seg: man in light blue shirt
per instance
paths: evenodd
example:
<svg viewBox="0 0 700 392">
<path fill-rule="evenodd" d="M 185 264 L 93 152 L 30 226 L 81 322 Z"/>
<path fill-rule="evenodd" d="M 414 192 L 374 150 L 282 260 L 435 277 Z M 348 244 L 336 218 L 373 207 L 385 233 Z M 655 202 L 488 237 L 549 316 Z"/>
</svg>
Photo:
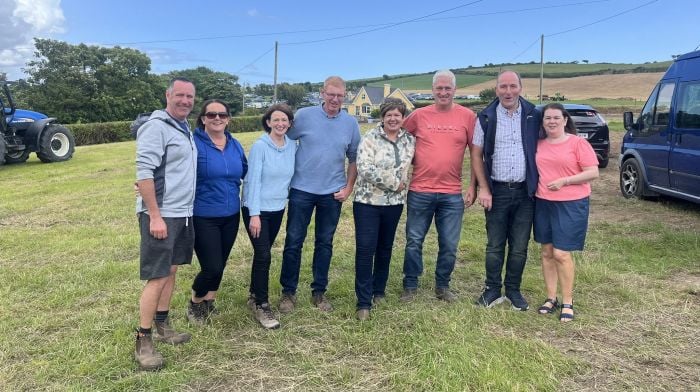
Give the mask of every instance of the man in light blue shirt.
<svg viewBox="0 0 700 392">
<path fill-rule="evenodd" d="M 333 237 L 339 220 L 342 203 L 351 195 L 357 175 L 355 160 L 360 139 L 359 126 L 354 118 L 341 109 L 346 90 L 343 78 L 332 76 L 325 80 L 322 91 L 323 105 L 299 109 L 295 115 L 294 125 L 286 135 L 299 143 L 295 161 L 295 170 L 290 189 L 285 243 L 280 281 L 282 288 L 279 310 L 283 313 L 291 312 L 295 308 L 302 249 L 312 214 L 315 208 L 315 239 L 313 261 L 312 303 L 322 311 L 329 311 L 333 309 L 325 294 L 328 282 L 328 273 L 332 255 Z M 348 164 L 346 173 L 345 162 L 347 158 Z"/>
</svg>

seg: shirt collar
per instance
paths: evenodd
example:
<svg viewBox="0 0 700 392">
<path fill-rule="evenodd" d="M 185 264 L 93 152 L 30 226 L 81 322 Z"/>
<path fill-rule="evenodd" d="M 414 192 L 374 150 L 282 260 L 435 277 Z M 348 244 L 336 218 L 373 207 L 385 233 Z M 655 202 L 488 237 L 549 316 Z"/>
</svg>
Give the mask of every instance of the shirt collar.
<svg viewBox="0 0 700 392">
<path fill-rule="evenodd" d="M 497 106 L 497 113 L 502 114 L 510 116 L 520 116 L 522 112 L 522 105 L 519 101 L 518 108 L 511 114 L 509 114 L 507 109 L 501 105 L 500 101 Z"/>
</svg>

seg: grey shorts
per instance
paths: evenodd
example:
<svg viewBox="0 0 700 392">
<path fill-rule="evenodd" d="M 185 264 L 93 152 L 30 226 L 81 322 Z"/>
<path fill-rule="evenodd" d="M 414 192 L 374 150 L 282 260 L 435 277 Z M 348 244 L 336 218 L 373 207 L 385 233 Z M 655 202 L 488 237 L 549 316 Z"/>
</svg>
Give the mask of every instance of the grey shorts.
<svg viewBox="0 0 700 392">
<path fill-rule="evenodd" d="M 190 264 L 193 256 L 194 232 L 192 218 L 163 218 L 167 227 L 168 237 L 161 240 L 154 238 L 150 233 L 150 216 L 145 213 L 138 214 L 141 238 L 140 247 L 140 280 L 147 280 L 169 276 L 171 265 Z"/>
</svg>

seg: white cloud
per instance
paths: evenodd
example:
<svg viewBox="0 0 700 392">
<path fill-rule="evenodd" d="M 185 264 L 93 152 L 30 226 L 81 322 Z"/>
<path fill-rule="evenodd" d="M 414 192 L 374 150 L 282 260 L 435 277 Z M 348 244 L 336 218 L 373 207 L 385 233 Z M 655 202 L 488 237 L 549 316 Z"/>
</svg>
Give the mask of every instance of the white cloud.
<svg viewBox="0 0 700 392">
<path fill-rule="evenodd" d="M 246 13 L 251 17 L 256 17 L 259 13 L 257 9 L 251 9 Z"/>
<path fill-rule="evenodd" d="M 34 49 L 33 38 L 63 32 L 65 19 L 60 4 L 60 0 L 0 0 L 0 49 L 0 72 L 7 72 L 11 78 L 21 77 L 20 68 L 24 66 L 28 59 L 32 57 Z"/>
</svg>

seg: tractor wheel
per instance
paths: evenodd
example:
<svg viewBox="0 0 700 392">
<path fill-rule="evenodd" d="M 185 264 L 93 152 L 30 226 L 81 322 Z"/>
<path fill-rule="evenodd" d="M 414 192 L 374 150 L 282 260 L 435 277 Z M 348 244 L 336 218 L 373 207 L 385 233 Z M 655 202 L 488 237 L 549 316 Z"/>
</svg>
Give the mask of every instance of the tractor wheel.
<svg viewBox="0 0 700 392">
<path fill-rule="evenodd" d="M 4 138 L 1 132 L 0 134 L 0 165 L 4 164 L 5 160 L 6 146 Z"/>
<path fill-rule="evenodd" d="M 71 158 L 73 154 L 75 146 L 74 138 L 71 132 L 66 128 L 60 125 L 55 124 L 51 124 L 46 127 L 41 136 L 39 142 L 39 148 L 36 154 L 43 163 L 66 161 Z"/>
<path fill-rule="evenodd" d="M 11 152 L 7 152 L 5 156 L 5 161 L 7 164 L 18 163 L 22 163 L 26 161 L 29 157 L 30 153 L 31 152 L 27 149 L 24 150 Z"/>
</svg>

